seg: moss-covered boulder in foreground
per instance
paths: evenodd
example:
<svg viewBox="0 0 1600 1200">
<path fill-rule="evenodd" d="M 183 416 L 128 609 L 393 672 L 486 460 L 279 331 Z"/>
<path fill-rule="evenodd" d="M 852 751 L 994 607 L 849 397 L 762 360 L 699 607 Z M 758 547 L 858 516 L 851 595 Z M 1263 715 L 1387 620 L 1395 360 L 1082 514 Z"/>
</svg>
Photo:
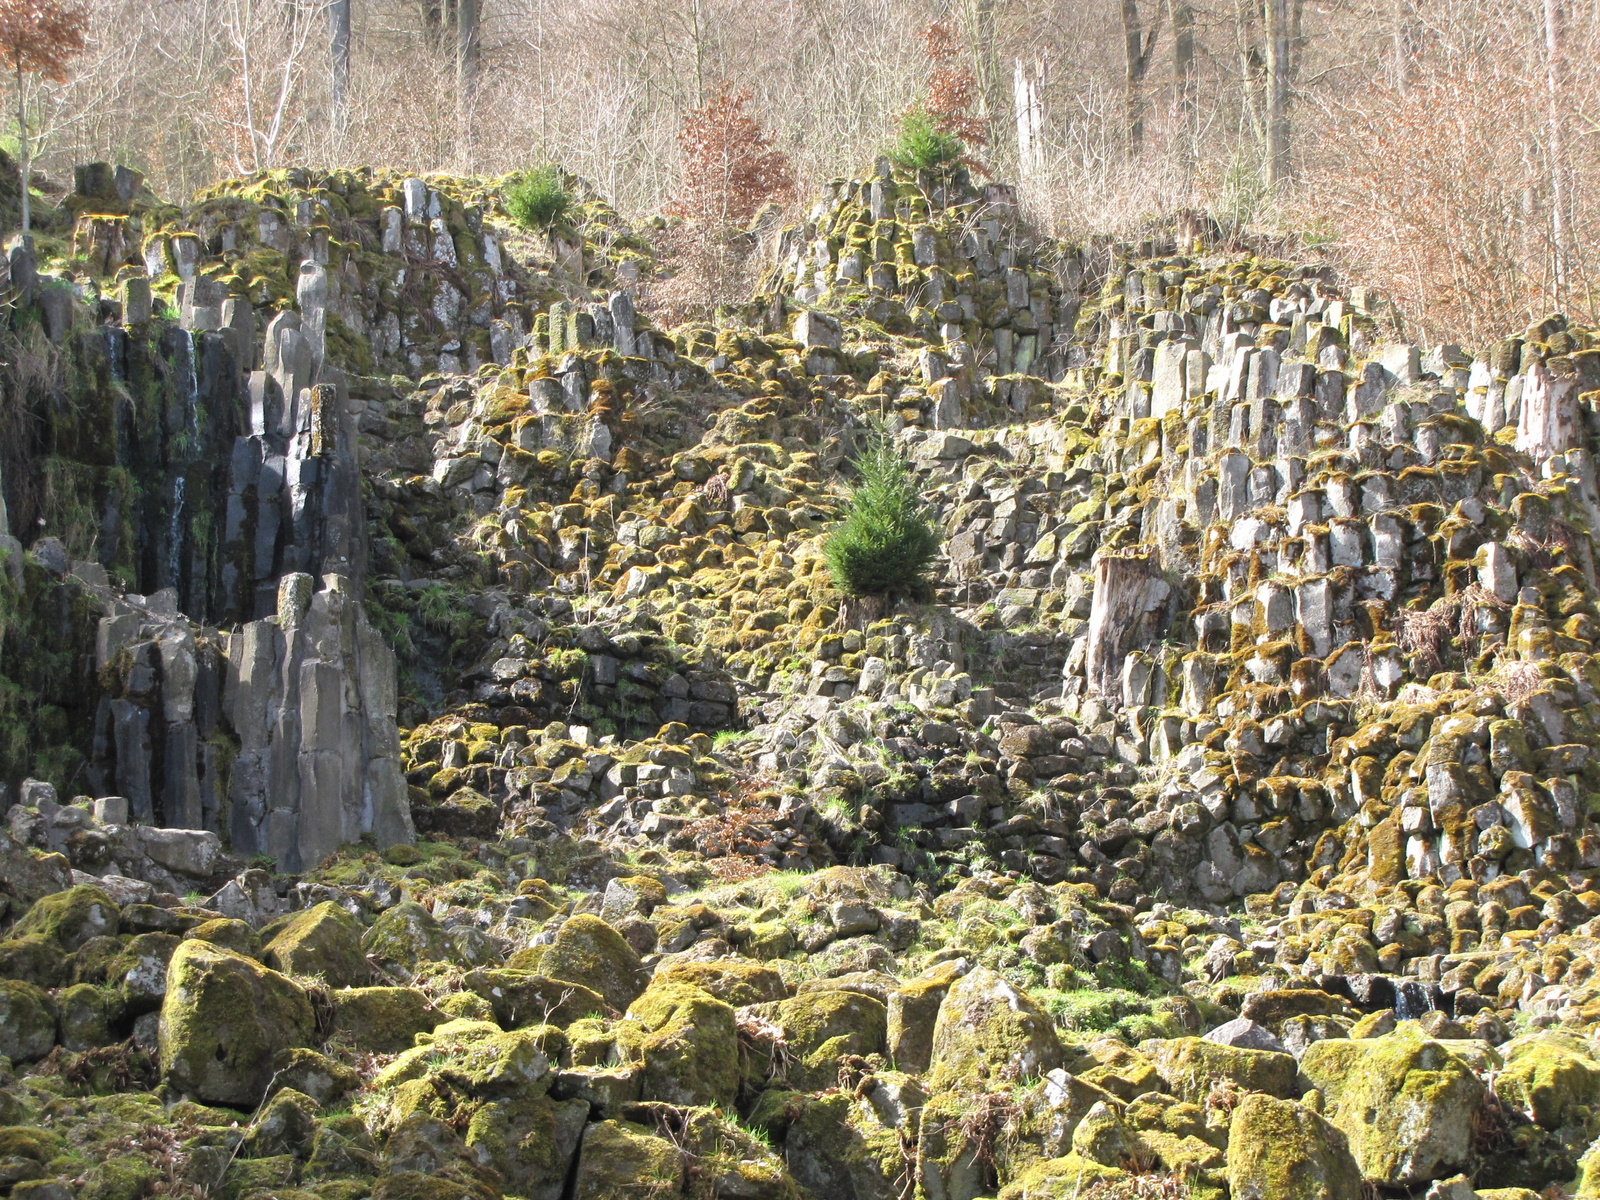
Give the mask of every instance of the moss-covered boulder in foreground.
<svg viewBox="0 0 1600 1200">
<path fill-rule="evenodd" d="M 430 1031 L 445 1019 L 421 991 L 412 988 L 392 987 L 356 987 L 333 992 L 334 1012 L 331 1035 L 343 1038 L 359 1049 L 374 1053 L 393 1054 L 412 1048 L 418 1033 Z"/>
<path fill-rule="evenodd" d="M 1600 1064 L 1591 1054 L 1588 1044 L 1578 1038 L 1553 1032 L 1543 1032 L 1511 1041 L 1501 1049 L 1506 1065 L 1495 1078 L 1494 1089 L 1501 1100 L 1522 1111 L 1544 1129 L 1556 1130 L 1573 1118 L 1585 1117 L 1600 1101 Z"/>
<path fill-rule="evenodd" d="M 15 1062 L 29 1062 L 45 1057 L 55 1044 L 57 1018 L 56 1005 L 47 992 L 32 984 L 14 980 L 0 980 L 0 1055 Z"/>
<path fill-rule="evenodd" d="M 444 929 L 429 911 L 414 901 L 406 900 L 386 910 L 378 916 L 362 937 L 361 949 L 382 967 L 409 980 L 420 963 L 449 961 L 450 954 Z"/>
<path fill-rule="evenodd" d="M 1486 1089 L 1466 1061 L 1440 1043 L 1408 1030 L 1375 1039 L 1328 1039 L 1309 1046 L 1300 1067 L 1310 1082 L 1324 1093 L 1329 1119 L 1345 1133 L 1364 1176 L 1388 1187 L 1410 1186 L 1444 1176 L 1470 1166 L 1475 1123 Z"/>
<path fill-rule="evenodd" d="M 369 980 L 370 972 L 362 947 L 362 929 L 358 922 L 337 904 L 327 900 L 294 917 L 265 947 L 266 960 L 274 968 L 287 974 L 320 977 L 330 987 L 361 986 Z"/>
<path fill-rule="evenodd" d="M 1014 1082 L 1035 1078 L 1062 1064 L 1062 1049 L 1052 1020 L 1034 1000 L 989 968 L 976 968 L 951 985 L 940 1006 L 933 1034 L 930 1076 L 934 1089 L 984 1088 L 992 1081 Z"/>
<path fill-rule="evenodd" d="M 814 1196 L 858 1200 L 894 1200 L 899 1193 L 894 1183 L 905 1171 L 899 1135 L 876 1120 L 868 1108 L 845 1093 L 833 1092 L 805 1101 L 789 1125 L 784 1145 L 787 1167 L 796 1182 Z"/>
<path fill-rule="evenodd" d="M 573 1200 L 661 1200 L 678 1195 L 681 1190 L 684 1171 L 683 1155 L 671 1142 L 655 1136 L 644 1127 L 623 1121 L 609 1120 L 592 1124 L 584 1131 Z"/>
<path fill-rule="evenodd" d="M 1361 1200 L 1362 1176 L 1343 1133 L 1319 1115 L 1294 1102 L 1252 1092 L 1241 1100 L 1232 1114 L 1228 1138 L 1227 1173 L 1232 1200 Z"/>
<path fill-rule="evenodd" d="M 1193 1036 L 1163 1042 L 1154 1051 L 1154 1060 L 1171 1093 L 1192 1103 L 1203 1104 L 1215 1080 L 1228 1079 L 1246 1091 L 1260 1092 L 1282 1099 L 1295 1099 L 1298 1095 L 1296 1062 L 1290 1054 L 1231 1047 Z"/>
<path fill-rule="evenodd" d="M 684 1105 L 731 1106 L 739 1083 L 738 1031 L 733 1007 L 692 984 L 670 980 L 654 983 L 632 1003 L 617 1032 L 618 1047 L 625 1057 L 643 1061 L 642 1099 Z"/>
<path fill-rule="evenodd" d="M 102 889 L 89 885 L 81 885 L 40 898 L 16 925 L 13 936 L 38 935 L 47 938 L 68 951 L 75 950 L 93 937 L 115 935 L 119 930 L 120 914 L 118 907 Z"/>
<path fill-rule="evenodd" d="M 681 961 L 664 964 L 653 978 L 653 983 L 669 980 L 680 981 L 700 988 L 735 1008 L 751 1004 L 783 1000 L 790 992 L 776 968 L 758 962 L 729 958 L 706 962 Z"/>
<path fill-rule="evenodd" d="M 539 968 L 541 974 L 589 988 L 602 996 L 607 1004 L 621 1013 L 643 991 L 639 955 L 613 926 L 594 916 L 579 913 L 564 922 L 540 959 Z"/>
<path fill-rule="evenodd" d="M 187 940 L 176 949 L 168 966 L 167 990 L 160 1017 L 159 1052 L 163 1081 L 173 1088 L 207 1103 L 249 1108 L 258 1102 L 272 1079 L 275 1059 L 282 1050 L 311 1044 L 316 1026 L 311 1006 L 304 992 L 293 981 L 251 959 L 209 943 Z"/>
<path fill-rule="evenodd" d="M 811 1092 L 837 1085 L 841 1059 L 846 1055 L 859 1056 L 882 1052 L 886 1027 L 885 1005 L 870 997 L 854 992 L 832 989 L 801 994 L 773 1006 L 773 1019 L 782 1032 L 791 1061 L 787 1064 L 785 1082 L 797 1090 Z"/>
</svg>

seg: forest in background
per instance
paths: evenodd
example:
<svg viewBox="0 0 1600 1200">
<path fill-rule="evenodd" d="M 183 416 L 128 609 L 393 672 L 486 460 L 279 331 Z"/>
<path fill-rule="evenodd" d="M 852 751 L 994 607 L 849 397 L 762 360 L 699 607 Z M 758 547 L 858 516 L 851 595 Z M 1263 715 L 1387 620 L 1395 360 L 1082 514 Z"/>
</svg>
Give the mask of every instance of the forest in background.
<svg viewBox="0 0 1600 1200">
<path fill-rule="evenodd" d="M 907 111 L 951 75 L 965 81 L 969 153 L 992 177 L 1012 183 L 1039 226 L 1060 237 L 1124 236 L 1202 212 L 1227 232 L 1278 238 L 1299 253 L 1326 253 L 1352 274 L 1391 293 L 1420 336 L 1476 339 L 1557 308 L 1593 321 L 1600 233 L 1600 105 L 1589 82 L 1600 72 L 1600 6 L 1562 0 L 669 0 L 155 0 L 92 0 L 89 44 L 64 84 L 26 77 L 24 102 L 44 174 L 69 179 L 71 164 L 106 158 L 141 169 L 159 195 L 177 200 L 220 178 L 289 165 L 353 165 L 497 175 L 549 162 L 592 180 L 630 219 L 661 213 L 682 191 L 685 122 L 726 91 L 739 92 L 792 169 L 791 203 L 804 206 L 818 181 L 868 169 Z M 943 59 L 929 55 L 931 22 L 949 31 Z"/>
</svg>

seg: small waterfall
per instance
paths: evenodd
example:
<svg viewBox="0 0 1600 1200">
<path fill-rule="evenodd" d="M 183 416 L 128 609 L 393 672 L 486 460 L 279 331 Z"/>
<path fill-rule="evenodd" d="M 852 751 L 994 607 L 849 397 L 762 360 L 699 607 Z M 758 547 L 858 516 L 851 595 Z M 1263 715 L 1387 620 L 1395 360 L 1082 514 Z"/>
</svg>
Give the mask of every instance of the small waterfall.
<svg viewBox="0 0 1600 1200">
<path fill-rule="evenodd" d="M 183 536 L 183 519 L 185 503 L 186 479 L 184 475 L 180 474 L 175 477 L 173 487 L 173 501 L 169 532 L 168 565 L 171 585 L 175 587 L 180 586 Z"/>
<path fill-rule="evenodd" d="M 108 365 L 111 377 L 114 382 L 125 383 L 123 365 L 123 333 L 117 326 L 105 325 L 101 328 L 106 344 Z"/>
<path fill-rule="evenodd" d="M 1438 1001 L 1440 995 L 1438 986 L 1414 980 L 1397 981 L 1395 989 L 1395 1013 L 1398 1020 L 1417 1019 L 1429 1012 L 1440 1008 Z"/>
</svg>

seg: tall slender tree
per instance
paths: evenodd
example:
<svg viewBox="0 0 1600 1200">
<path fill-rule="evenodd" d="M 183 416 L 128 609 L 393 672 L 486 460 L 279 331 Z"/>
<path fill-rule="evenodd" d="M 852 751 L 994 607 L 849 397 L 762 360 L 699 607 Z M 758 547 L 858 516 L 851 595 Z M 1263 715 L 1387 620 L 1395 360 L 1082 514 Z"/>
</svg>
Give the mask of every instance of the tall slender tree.
<svg viewBox="0 0 1600 1200">
<path fill-rule="evenodd" d="M 332 0 L 329 7 L 330 30 L 331 72 L 330 84 L 332 121 L 335 132 L 342 134 L 347 126 L 348 116 L 348 89 L 350 66 L 351 28 L 351 0 Z"/>
<path fill-rule="evenodd" d="M 59 83 L 66 78 L 68 62 L 86 45 L 89 13 L 86 3 L 64 3 L 60 0 L 0 0 L 0 48 L 14 71 L 17 93 L 21 188 L 21 228 L 25 237 L 31 228 L 30 193 L 30 149 L 26 115 L 25 75 L 30 74 Z"/>
</svg>

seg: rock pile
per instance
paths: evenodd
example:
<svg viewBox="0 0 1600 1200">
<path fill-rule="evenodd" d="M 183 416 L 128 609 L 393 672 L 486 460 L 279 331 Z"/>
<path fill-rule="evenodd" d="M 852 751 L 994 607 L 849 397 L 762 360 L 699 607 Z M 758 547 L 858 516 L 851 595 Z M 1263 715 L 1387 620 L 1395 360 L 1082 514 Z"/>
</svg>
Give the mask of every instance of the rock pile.
<svg viewBox="0 0 1600 1200">
<path fill-rule="evenodd" d="M 1595 742 L 1600 340 L 1557 316 L 1479 350 L 1412 345 L 1388 302 L 1322 268 L 1173 241 L 1060 245 L 1028 229 L 1006 189 L 878 170 L 829 187 L 802 224 L 782 234 L 753 304 L 668 332 L 647 318 L 653 247 L 580 183 L 575 220 L 539 241 L 502 221 L 497 181 L 289 171 L 229 182 L 176 209 L 109 167 L 82 171 L 52 240 L 12 253 L 13 337 L 57 347 L 40 442 L 9 460 L 0 512 L 0 757 L 11 792 L 0 853 L 0 1192 L 19 1197 L 695 1197 L 998 1200 L 1167 1194 L 1332 1200 L 1420 1193 L 1439 1200 L 1600 1194 L 1600 777 Z M 822 551 L 855 453 L 876 426 L 905 454 L 943 540 L 932 591 L 921 604 L 841 597 Z"/>
</svg>

